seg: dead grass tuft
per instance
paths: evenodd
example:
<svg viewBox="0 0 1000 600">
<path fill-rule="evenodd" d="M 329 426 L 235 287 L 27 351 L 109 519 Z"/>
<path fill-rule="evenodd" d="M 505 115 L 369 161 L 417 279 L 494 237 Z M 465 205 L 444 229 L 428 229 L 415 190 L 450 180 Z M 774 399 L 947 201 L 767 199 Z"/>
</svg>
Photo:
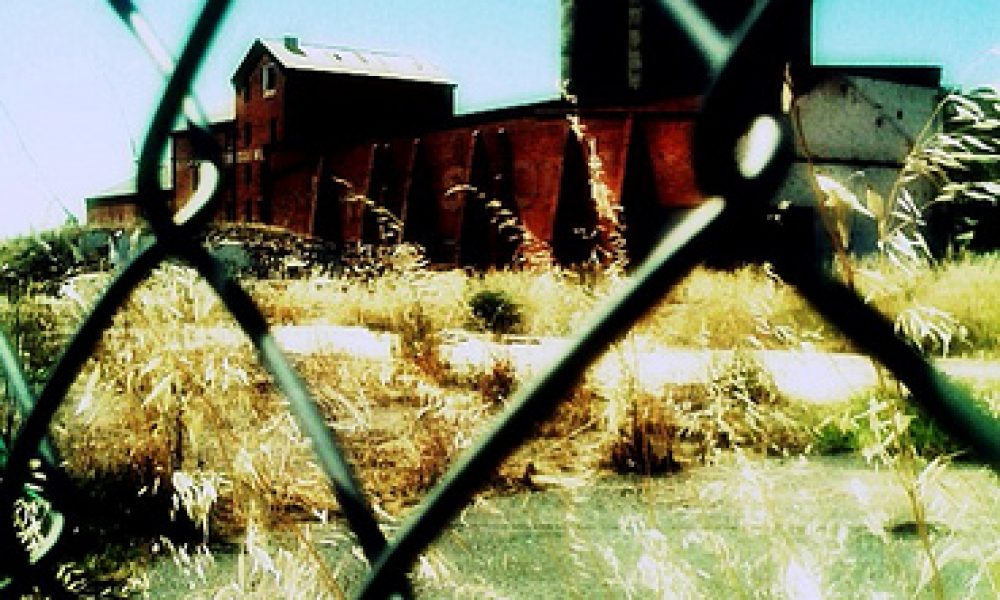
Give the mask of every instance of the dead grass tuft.
<svg viewBox="0 0 1000 600">
<path fill-rule="evenodd" d="M 763 369 L 747 354 L 737 351 L 729 360 L 716 366 L 707 384 L 670 385 L 660 396 L 633 388 L 628 391 L 624 410 L 619 410 L 608 430 L 609 436 L 602 453 L 604 465 L 618 472 L 649 474 L 675 471 L 687 464 L 713 462 L 721 451 L 739 448 L 765 453 L 786 454 L 805 450 L 810 438 L 809 430 L 792 411 L 790 403 L 779 394 Z"/>
</svg>

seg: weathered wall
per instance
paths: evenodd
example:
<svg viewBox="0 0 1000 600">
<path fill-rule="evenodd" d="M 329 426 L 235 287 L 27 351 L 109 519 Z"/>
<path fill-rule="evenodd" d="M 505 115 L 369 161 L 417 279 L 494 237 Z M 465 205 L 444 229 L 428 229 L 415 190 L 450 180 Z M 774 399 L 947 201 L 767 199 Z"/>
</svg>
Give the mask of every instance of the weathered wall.
<svg viewBox="0 0 1000 600">
<path fill-rule="evenodd" d="M 277 213 L 274 203 L 265 198 L 265 148 L 274 148 L 284 138 L 287 95 L 287 81 L 285 75 L 267 54 L 261 54 L 254 65 L 248 69 L 246 77 L 237 84 L 235 129 L 236 143 L 235 162 L 233 175 L 235 204 L 233 212 L 236 220 L 251 222 L 266 222 Z M 271 90 L 265 92 L 263 85 L 263 70 L 273 65 L 276 76 Z"/>
<path fill-rule="evenodd" d="M 534 113 L 530 108 L 498 118 L 468 119 L 465 125 L 431 131 L 420 137 L 395 137 L 328 150 L 320 156 L 304 151 L 277 150 L 267 153 L 264 169 L 268 185 L 263 189 L 270 205 L 271 222 L 305 233 L 317 233 L 344 243 L 383 241 L 369 204 L 351 199 L 359 194 L 402 220 L 403 238 L 424 244 L 433 261 L 446 263 L 475 261 L 493 264 L 509 260 L 510 249 L 503 247 L 506 234 L 493 225 L 501 205 L 536 239 L 552 244 L 568 243 L 559 232 L 594 228 L 597 210 L 592 200 L 597 180 L 605 184 L 605 210 L 622 203 L 625 189 L 635 196 L 629 200 L 634 223 L 666 218 L 654 207 L 689 206 L 699 201 L 691 170 L 688 145 L 693 113 L 685 110 L 636 112 L 626 110 L 592 111 L 581 118 L 585 137 L 578 139 L 565 112 Z M 649 180 L 646 188 L 625 185 L 628 178 Z"/>
<path fill-rule="evenodd" d="M 346 245 L 384 242 L 386 222 L 377 220 L 372 204 L 391 212 L 402 224 L 402 238 L 423 244 L 434 262 L 485 265 L 506 263 L 512 256 L 495 224 L 495 199 L 535 239 L 552 247 L 557 258 L 583 261 L 595 243 L 609 241 L 594 233 L 618 214 L 625 226 L 629 254 L 642 257 L 659 236 L 672 208 L 695 206 L 700 200 L 692 168 L 689 143 L 699 99 L 690 95 L 657 101 L 573 105 L 556 101 L 443 119 L 451 109 L 451 86 L 368 78 L 278 72 L 273 93 L 262 92 L 262 70 L 271 58 L 263 53 L 238 85 L 235 123 L 230 128 L 232 166 L 220 219 L 269 222 L 301 233 L 320 235 Z M 938 94 L 934 86 L 905 83 L 905 77 L 929 75 L 918 70 L 897 81 L 818 69 L 824 78 L 797 106 L 806 143 L 798 142 L 798 160 L 778 198 L 803 206 L 816 205 L 804 160 L 809 156 L 818 170 L 845 182 L 855 171 L 864 171 L 872 188 L 887 195 L 894 173 L 934 109 Z M 178 195 L 191 191 L 189 150 L 182 134 L 175 136 L 175 185 Z M 857 250 L 873 247 L 871 229 L 859 224 Z M 412 107 L 387 119 L 394 109 L 404 98 Z M 584 133 L 579 139 L 571 124 L 576 116 Z"/>
<path fill-rule="evenodd" d="M 289 72 L 287 76 L 287 91 L 285 108 L 287 120 L 287 140 L 292 144 L 325 147 L 334 144 L 395 135 L 401 132 L 410 133 L 446 124 L 453 114 L 453 85 L 377 77 L 365 77 L 325 73 Z"/>
<path fill-rule="evenodd" d="M 193 194 L 199 179 L 198 170 L 202 161 L 196 157 L 187 129 L 171 133 L 171 178 L 173 182 L 171 200 L 172 211 L 179 210 Z M 223 181 L 216 216 L 218 220 L 234 220 L 236 207 L 232 177 L 232 166 L 235 160 L 235 130 L 234 121 L 222 121 L 211 125 L 210 130 L 216 142 L 222 150 L 223 170 L 221 174 Z"/>
<path fill-rule="evenodd" d="M 802 207 L 816 207 L 817 199 L 811 173 L 828 176 L 843 184 L 863 201 L 869 187 L 888 201 L 906 156 L 917 142 L 920 134 L 933 119 L 941 92 L 934 87 L 853 75 L 836 75 L 825 79 L 797 102 L 801 135 L 796 140 L 797 159 L 776 198 Z M 865 215 L 851 214 L 849 250 L 857 254 L 866 254 L 877 250 L 878 225 Z M 822 254 L 830 251 L 829 236 L 817 215 L 813 224 L 814 245 Z M 925 184 L 909 187 L 918 200 L 928 200 L 934 192 Z"/>
<path fill-rule="evenodd" d="M 119 228 L 129 228 L 140 222 L 141 214 L 134 198 L 124 198 L 120 199 L 104 199 L 98 202 L 87 202 L 87 225 L 94 227 Z"/>
<path fill-rule="evenodd" d="M 862 163 L 866 162 L 899 163 L 913 147 L 918 135 L 931 118 L 940 99 L 938 89 L 856 76 L 841 76 L 827 79 L 798 101 L 805 138 L 809 153 L 820 161 L 838 160 Z M 800 156 L 806 155 L 806 149 L 798 142 L 797 151 Z"/>
</svg>

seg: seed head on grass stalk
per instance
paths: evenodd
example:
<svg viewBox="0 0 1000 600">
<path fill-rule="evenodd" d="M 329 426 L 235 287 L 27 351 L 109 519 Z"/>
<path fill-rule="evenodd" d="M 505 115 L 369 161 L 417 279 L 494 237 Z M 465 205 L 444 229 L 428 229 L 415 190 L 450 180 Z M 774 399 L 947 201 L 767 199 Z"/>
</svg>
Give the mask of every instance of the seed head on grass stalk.
<svg viewBox="0 0 1000 600">
<path fill-rule="evenodd" d="M 622 206 L 614 201 L 615 196 L 611 187 L 608 183 L 607 172 L 598 151 L 598 141 L 596 136 L 590 135 L 577 109 L 566 114 L 571 131 L 583 147 L 587 149 L 587 169 L 592 202 L 598 217 L 596 234 L 601 242 L 595 249 L 595 260 L 602 268 L 605 275 L 612 277 L 623 277 L 629 264 L 626 241 L 626 226 L 622 217 Z M 578 98 L 563 88 L 562 96 L 574 107 L 578 107 Z"/>
<path fill-rule="evenodd" d="M 343 187 L 347 192 L 342 202 L 361 206 L 366 211 L 370 212 L 377 228 L 376 233 L 377 239 L 374 247 L 360 248 L 359 254 L 349 261 L 349 275 L 366 279 L 374 278 L 385 272 L 412 273 L 421 271 L 429 265 L 425 249 L 416 244 L 404 241 L 405 222 L 386 207 L 379 204 L 364 194 L 356 193 L 353 183 L 338 177 L 332 177 L 333 181 Z"/>
<path fill-rule="evenodd" d="M 456 184 L 445 191 L 445 198 L 457 194 L 463 194 L 467 201 L 480 202 L 486 210 L 491 224 L 495 227 L 497 234 L 507 243 L 514 247 L 514 258 L 515 264 L 527 270 L 538 271 L 550 268 L 552 264 L 552 253 L 550 245 L 539 238 L 523 224 L 519 217 L 498 198 L 490 198 L 488 194 L 472 184 Z"/>
</svg>

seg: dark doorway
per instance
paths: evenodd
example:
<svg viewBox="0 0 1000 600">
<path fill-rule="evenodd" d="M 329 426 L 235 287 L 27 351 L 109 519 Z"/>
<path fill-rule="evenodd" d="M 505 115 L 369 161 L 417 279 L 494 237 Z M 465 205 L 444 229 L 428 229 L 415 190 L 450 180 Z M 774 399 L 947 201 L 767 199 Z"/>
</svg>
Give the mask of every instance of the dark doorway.
<svg viewBox="0 0 1000 600">
<path fill-rule="evenodd" d="M 368 189 L 366 195 L 368 201 L 364 207 L 362 227 L 362 240 L 364 244 L 380 245 L 393 241 L 392 230 L 392 225 L 389 218 L 384 214 L 386 198 L 388 192 L 390 172 L 390 164 L 389 147 L 385 144 L 373 144 L 372 150 Z"/>
<path fill-rule="evenodd" d="M 621 203 L 627 254 L 631 265 L 640 264 L 649 254 L 661 236 L 668 218 L 668 210 L 659 203 L 648 138 L 643 121 L 637 120 L 632 123 L 626 157 Z"/>
</svg>

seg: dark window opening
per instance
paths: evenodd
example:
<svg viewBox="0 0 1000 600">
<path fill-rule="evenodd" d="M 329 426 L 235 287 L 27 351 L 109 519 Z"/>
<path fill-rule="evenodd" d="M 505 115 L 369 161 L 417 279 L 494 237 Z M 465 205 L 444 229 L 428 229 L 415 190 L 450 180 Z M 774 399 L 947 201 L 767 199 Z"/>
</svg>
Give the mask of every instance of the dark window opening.
<svg viewBox="0 0 1000 600">
<path fill-rule="evenodd" d="M 271 224 L 272 220 L 271 213 L 270 199 L 267 197 L 262 197 L 259 202 L 259 221 L 266 224 Z"/>
<path fill-rule="evenodd" d="M 277 90 L 277 69 L 275 65 L 271 64 L 266 64 L 262 70 L 262 89 L 264 97 L 269 97 L 274 95 Z"/>
<path fill-rule="evenodd" d="M 196 161 L 191 161 L 190 166 L 190 171 L 191 187 L 192 191 L 196 190 L 199 184 L 200 163 Z"/>
<path fill-rule="evenodd" d="M 250 81 L 248 79 L 244 84 L 242 90 L 242 96 L 244 102 L 249 102 L 251 93 Z"/>
</svg>

